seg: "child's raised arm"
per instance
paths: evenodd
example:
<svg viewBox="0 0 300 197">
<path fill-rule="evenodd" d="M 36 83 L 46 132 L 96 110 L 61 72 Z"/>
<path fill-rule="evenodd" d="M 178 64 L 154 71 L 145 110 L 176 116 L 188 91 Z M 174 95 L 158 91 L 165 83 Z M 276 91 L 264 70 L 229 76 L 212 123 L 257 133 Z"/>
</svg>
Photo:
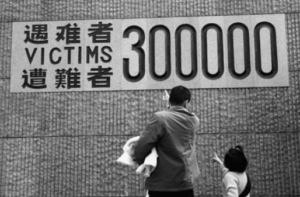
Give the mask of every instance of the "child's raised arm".
<svg viewBox="0 0 300 197">
<path fill-rule="evenodd" d="M 228 170 L 228 169 L 224 166 L 222 161 L 220 159 L 216 153 L 214 153 L 214 157 L 212 158 L 213 162 L 217 162 L 219 165 L 223 173 L 224 174 L 229 171 Z"/>
<path fill-rule="evenodd" d="M 219 163 L 217 164 L 223 165 L 223 163 L 220 159 L 216 153 L 214 153 L 214 157 L 212 159 L 213 161 Z"/>
</svg>

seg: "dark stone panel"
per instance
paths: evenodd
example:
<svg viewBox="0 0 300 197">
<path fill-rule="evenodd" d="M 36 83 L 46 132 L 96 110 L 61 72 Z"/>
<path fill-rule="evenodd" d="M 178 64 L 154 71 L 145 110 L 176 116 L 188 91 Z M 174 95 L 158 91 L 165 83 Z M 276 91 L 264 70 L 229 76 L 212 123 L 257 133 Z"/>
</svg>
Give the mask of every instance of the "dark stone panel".
<svg viewBox="0 0 300 197">
<path fill-rule="evenodd" d="M 41 10 L 43 5 L 41 4 L 41 0 L 27 0 L 23 1 L 13 0 L 5 0 L 0 2 L 0 22 L 4 22 L 25 21 L 38 21 L 43 20 L 43 16 Z"/>
<path fill-rule="evenodd" d="M 9 93 L 9 80 L 0 80 L 1 114 L 0 129 L 0 137 L 30 137 L 59 136 L 122 135 L 137 135 L 142 132 L 152 114 L 157 111 L 162 110 L 166 108 L 166 102 L 162 100 L 164 90 L 95 92 L 38 93 Z M 289 88 L 260 88 L 238 89 L 208 89 L 192 90 L 192 100 L 189 110 L 195 113 L 200 118 L 200 127 L 199 134 L 236 133 L 236 134 L 259 133 L 280 133 L 299 132 L 299 111 L 300 107 L 299 96 L 299 77 L 297 72 L 291 72 L 290 77 L 291 83 Z"/>
<path fill-rule="evenodd" d="M 153 112 L 164 109 L 166 105 L 162 98 L 163 90 L 94 92 L 46 93 L 9 93 L 10 78 L 12 22 L 18 21 L 111 19 L 194 16 L 271 14 L 282 13 L 286 14 L 286 23 L 290 86 L 285 88 L 202 89 L 192 90 L 193 98 L 190 108 L 200 119 L 201 125 L 197 138 L 198 156 L 202 177 L 196 189 L 196 196 L 220 196 L 221 173 L 211 161 L 214 151 L 223 156 L 228 148 L 237 144 L 242 144 L 249 159 L 249 173 L 253 180 L 253 188 L 251 196 L 300 196 L 299 182 L 300 122 L 299 39 L 299 18 L 300 2 L 296 0 L 285 1 L 261 0 L 230 1 L 210 0 L 199 1 L 181 0 L 99 0 L 86 1 L 76 0 L 30 0 L 20 1 L 5 0 L 0 2 L 0 152 L 2 159 L 0 163 L 0 196 L 63 196 L 76 196 L 80 197 L 95 196 L 144 196 L 143 185 L 143 178 L 135 175 L 134 169 L 116 164 L 115 160 L 122 152 L 121 147 L 130 136 L 137 135 L 142 131 Z"/>
<path fill-rule="evenodd" d="M 116 163 L 115 161 L 122 153 L 122 146 L 131 136 L 82 136 L 80 137 L 53 137 L 31 138 L 1 138 L 2 146 L 0 151 L 2 159 L 1 164 L 1 191 L 4 196 L 75 196 L 81 197 L 86 196 L 103 196 L 107 197 L 124 196 L 144 196 L 143 179 L 140 175 L 136 175 L 133 168 Z M 295 196 L 300 195 L 299 183 L 300 171 L 298 167 L 300 147 L 299 142 L 300 138 L 299 134 L 269 133 L 271 134 L 246 134 L 242 135 L 228 134 L 203 134 L 197 135 L 197 148 L 198 158 L 201 174 L 201 178 L 195 190 L 196 196 L 216 196 L 220 194 L 222 174 L 217 165 L 211 161 L 214 151 L 222 158 L 228 149 L 238 144 L 242 145 L 249 162 L 248 171 L 254 186 L 250 196 Z"/>
<path fill-rule="evenodd" d="M 155 90 L 153 91 L 134 91 L 94 92 L 80 92 L 58 93 L 17 93 L 1 92 L 0 95 L 2 100 L 1 105 L 3 119 L 0 123 L 1 130 L 0 136 L 19 137 L 62 136 L 109 135 L 126 135 L 139 134 L 144 128 L 148 119 L 152 113 L 166 107 L 166 103 L 162 100 L 163 90 Z M 8 89 L 9 80 L 4 80 L 0 87 L 4 90 Z"/>
<path fill-rule="evenodd" d="M 0 80 L 10 78 L 10 73 L 11 55 L 11 49 L 12 31 L 12 23 L 1 23 L 0 21 Z"/>
<path fill-rule="evenodd" d="M 117 164 L 115 160 L 122 154 L 122 147 L 128 137 L 107 137 L 92 136 L 88 137 L 58 137 L 36 138 L 25 138 L 3 139 L 4 147 L 2 151 L 2 173 L 1 180 L 4 196 L 34 196 L 38 197 L 43 196 L 55 196 L 59 197 L 74 196 L 82 197 L 85 196 L 107 196 L 142 195 L 142 180 L 140 176 L 135 174 L 134 168 Z"/>
</svg>

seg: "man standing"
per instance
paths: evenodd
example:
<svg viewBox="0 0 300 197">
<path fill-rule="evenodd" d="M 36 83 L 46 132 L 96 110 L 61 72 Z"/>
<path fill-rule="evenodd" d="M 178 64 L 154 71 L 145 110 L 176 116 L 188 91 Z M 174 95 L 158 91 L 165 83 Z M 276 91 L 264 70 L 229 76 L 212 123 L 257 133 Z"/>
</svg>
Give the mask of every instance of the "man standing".
<svg viewBox="0 0 300 197">
<path fill-rule="evenodd" d="M 158 159 L 156 168 L 146 180 L 145 183 L 145 187 L 148 191 L 149 197 L 193 197 L 193 187 L 200 175 L 199 169 L 196 156 L 195 135 L 199 128 L 199 119 L 194 114 L 189 112 L 186 108 L 191 98 L 191 93 L 186 87 L 180 86 L 176 86 L 171 91 L 169 100 L 170 108 L 166 110 L 154 113 L 154 114 L 150 119 L 145 129 L 135 147 L 133 158 L 138 164 L 142 164 L 146 156 L 150 153 L 152 148 L 155 146 L 158 154 Z"/>
</svg>

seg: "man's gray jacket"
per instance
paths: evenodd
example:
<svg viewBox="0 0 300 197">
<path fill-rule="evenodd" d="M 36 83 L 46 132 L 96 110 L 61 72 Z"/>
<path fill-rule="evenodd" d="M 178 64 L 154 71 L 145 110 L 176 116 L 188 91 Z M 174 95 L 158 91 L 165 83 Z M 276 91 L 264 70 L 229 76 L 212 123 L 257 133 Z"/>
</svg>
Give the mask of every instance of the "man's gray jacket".
<svg viewBox="0 0 300 197">
<path fill-rule="evenodd" d="M 146 179 L 145 186 L 146 189 L 154 191 L 180 191 L 193 189 L 194 184 L 200 176 L 200 173 L 197 161 L 196 152 L 195 137 L 196 133 L 199 129 L 199 119 L 193 114 L 189 112 L 184 108 L 180 106 L 172 106 L 168 110 L 157 112 L 151 117 L 134 150 L 133 158 L 138 164 L 142 164 L 145 158 L 151 151 L 152 147 L 156 147 L 158 155 L 158 162 L 156 168 L 150 176 Z"/>
</svg>

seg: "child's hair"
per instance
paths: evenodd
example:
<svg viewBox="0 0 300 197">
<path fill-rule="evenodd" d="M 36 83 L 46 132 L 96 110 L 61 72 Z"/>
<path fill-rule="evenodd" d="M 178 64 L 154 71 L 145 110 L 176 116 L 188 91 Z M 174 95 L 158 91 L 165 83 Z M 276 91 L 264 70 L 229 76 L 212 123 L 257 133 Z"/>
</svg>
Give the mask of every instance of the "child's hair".
<svg viewBox="0 0 300 197">
<path fill-rule="evenodd" d="M 238 145 L 234 147 L 236 148 L 230 148 L 228 152 L 225 155 L 224 159 L 224 163 L 225 167 L 229 169 L 229 171 L 239 172 L 241 173 L 245 171 L 247 167 L 248 163 L 247 159 L 244 154 L 243 149 L 243 147 L 239 145 Z"/>
</svg>

